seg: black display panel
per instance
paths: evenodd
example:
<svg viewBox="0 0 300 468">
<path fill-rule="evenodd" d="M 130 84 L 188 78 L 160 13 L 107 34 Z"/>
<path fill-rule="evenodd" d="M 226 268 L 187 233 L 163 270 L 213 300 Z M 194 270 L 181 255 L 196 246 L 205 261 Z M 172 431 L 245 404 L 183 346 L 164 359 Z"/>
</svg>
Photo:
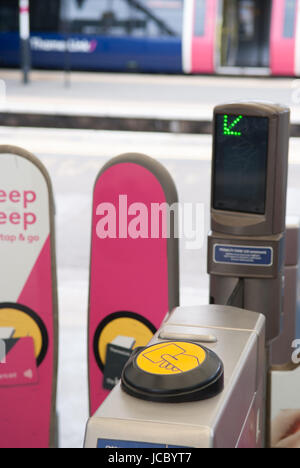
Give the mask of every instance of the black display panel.
<svg viewBox="0 0 300 468">
<path fill-rule="evenodd" d="M 216 116 L 214 170 L 213 208 L 219 210 L 260 214 L 265 214 L 266 200 L 267 163 L 268 149 L 268 139 L 269 119 L 267 118 L 238 115 L 223 114 Z"/>
</svg>

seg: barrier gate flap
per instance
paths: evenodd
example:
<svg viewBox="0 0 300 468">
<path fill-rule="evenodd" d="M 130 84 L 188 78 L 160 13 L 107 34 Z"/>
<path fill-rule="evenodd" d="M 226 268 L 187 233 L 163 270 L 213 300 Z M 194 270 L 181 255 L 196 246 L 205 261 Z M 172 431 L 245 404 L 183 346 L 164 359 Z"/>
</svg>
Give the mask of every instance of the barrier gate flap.
<svg viewBox="0 0 300 468">
<path fill-rule="evenodd" d="M 168 208 L 177 202 L 177 192 L 172 178 L 163 166 L 147 156 L 136 154 L 126 154 L 113 159 L 104 167 L 96 181 L 93 202 L 89 313 L 89 371 L 90 411 L 93 415 L 121 376 L 122 370 L 133 349 L 139 346 L 145 346 L 150 340 L 167 313 L 179 304 L 179 276 L 178 243 L 176 223 L 170 222 L 170 235 L 165 235 L 161 227 L 167 220 Z M 162 209 L 158 218 L 156 217 L 158 208 Z"/>
<path fill-rule="evenodd" d="M 54 206 L 50 179 L 42 164 L 31 154 L 19 148 L 8 146 L 0 146 L 0 345 L 0 448 L 45 448 L 54 446 L 56 419 L 57 341 L 58 327 L 57 296 L 54 233 Z"/>
</svg>

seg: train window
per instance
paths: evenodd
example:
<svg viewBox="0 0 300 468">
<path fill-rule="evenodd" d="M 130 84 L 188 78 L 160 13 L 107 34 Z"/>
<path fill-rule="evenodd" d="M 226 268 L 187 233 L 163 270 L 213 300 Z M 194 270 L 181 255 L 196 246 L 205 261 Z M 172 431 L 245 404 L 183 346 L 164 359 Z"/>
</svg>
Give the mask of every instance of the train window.
<svg viewBox="0 0 300 468">
<path fill-rule="evenodd" d="M 18 0 L 1 0 L 0 5 L 0 32 L 14 32 L 18 31 L 19 27 L 18 6 Z"/>
<path fill-rule="evenodd" d="M 106 35 L 119 37 L 120 36 L 148 36 L 152 37 L 165 36 L 180 36 L 182 29 L 183 0 L 73 0 L 61 0 L 61 18 L 63 25 L 67 24 L 69 29 L 74 33 Z"/>
<path fill-rule="evenodd" d="M 285 3 L 284 27 L 284 33 L 283 31 L 284 38 L 294 38 L 295 34 L 296 20 L 296 16 L 297 0 L 286 0 Z"/>
<path fill-rule="evenodd" d="M 30 23 L 32 32 L 56 32 L 58 29 L 59 22 L 60 0 L 47 0 L 47 2 L 42 2 L 39 0 L 30 0 Z M 19 32 L 19 4 L 18 0 L 0 0 L 0 32 Z"/>
<path fill-rule="evenodd" d="M 152 26 L 152 34 L 150 31 L 150 35 L 159 35 L 160 32 L 164 34 L 161 35 L 180 36 L 182 32 L 183 12 L 183 0 L 143 0 L 142 2 L 148 11 L 152 13 L 153 17 Z M 157 21 L 153 21 L 155 17 L 162 24 L 160 25 Z M 165 28 L 160 28 L 163 24 Z"/>
<path fill-rule="evenodd" d="M 201 37 L 205 35 L 205 31 L 206 13 L 206 9 L 207 5 L 206 4 L 206 0 L 196 0 L 195 22 L 195 26 L 194 35 L 197 37 Z"/>
<path fill-rule="evenodd" d="M 238 10 L 239 32 L 239 36 L 240 40 L 245 41 L 255 40 L 257 15 L 258 15 L 258 11 L 256 7 L 255 1 L 251 0 L 239 0 L 238 5 Z"/>
<path fill-rule="evenodd" d="M 42 2 L 39 0 L 30 0 L 30 14 L 31 30 L 33 33 L 54 32 L 58 32 L 59 20 L 60 4 L 60 0 L 47 0 L 47 2 Z"/>
</svg>

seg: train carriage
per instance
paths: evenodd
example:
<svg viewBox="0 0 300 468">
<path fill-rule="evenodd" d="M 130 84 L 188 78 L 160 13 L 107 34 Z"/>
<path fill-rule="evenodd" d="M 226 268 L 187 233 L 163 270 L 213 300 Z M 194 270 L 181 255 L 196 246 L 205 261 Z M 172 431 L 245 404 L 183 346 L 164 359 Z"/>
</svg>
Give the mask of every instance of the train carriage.
<svg viewBox="0 0 300 468">
<path fill-rule="evenodd" d="M 130 71 L 164 73 L 262 75 L 300 76 L 300 0 L 49 0 L 45 2 L 30 0 L 31 38 L 32 62 L 35 68 L 58 69 L 66 67 L 76 70 Z M 18 25 L 18 0 L 0 0 L 0 66 L 13 67 L 19 66 L 20 60 Z"/>
</svg>

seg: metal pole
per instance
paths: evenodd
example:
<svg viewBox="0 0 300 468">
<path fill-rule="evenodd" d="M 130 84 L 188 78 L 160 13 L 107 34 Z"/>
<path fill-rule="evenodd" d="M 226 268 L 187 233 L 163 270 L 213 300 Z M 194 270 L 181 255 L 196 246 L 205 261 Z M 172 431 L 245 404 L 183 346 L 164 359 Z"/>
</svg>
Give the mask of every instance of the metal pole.
<svg viewBox="0 0 300 468">
<path fill-rule="evenodd" d="M 30 37 L 30 29 L 29 0 L 19 0 L 19 24 L 20 34 L 21 56 L 21 66 L 23 73 L 23 80 L 24 84 L 29 84 L 29 74 L 31 67 L 31 60 Z"/>
</svg>

